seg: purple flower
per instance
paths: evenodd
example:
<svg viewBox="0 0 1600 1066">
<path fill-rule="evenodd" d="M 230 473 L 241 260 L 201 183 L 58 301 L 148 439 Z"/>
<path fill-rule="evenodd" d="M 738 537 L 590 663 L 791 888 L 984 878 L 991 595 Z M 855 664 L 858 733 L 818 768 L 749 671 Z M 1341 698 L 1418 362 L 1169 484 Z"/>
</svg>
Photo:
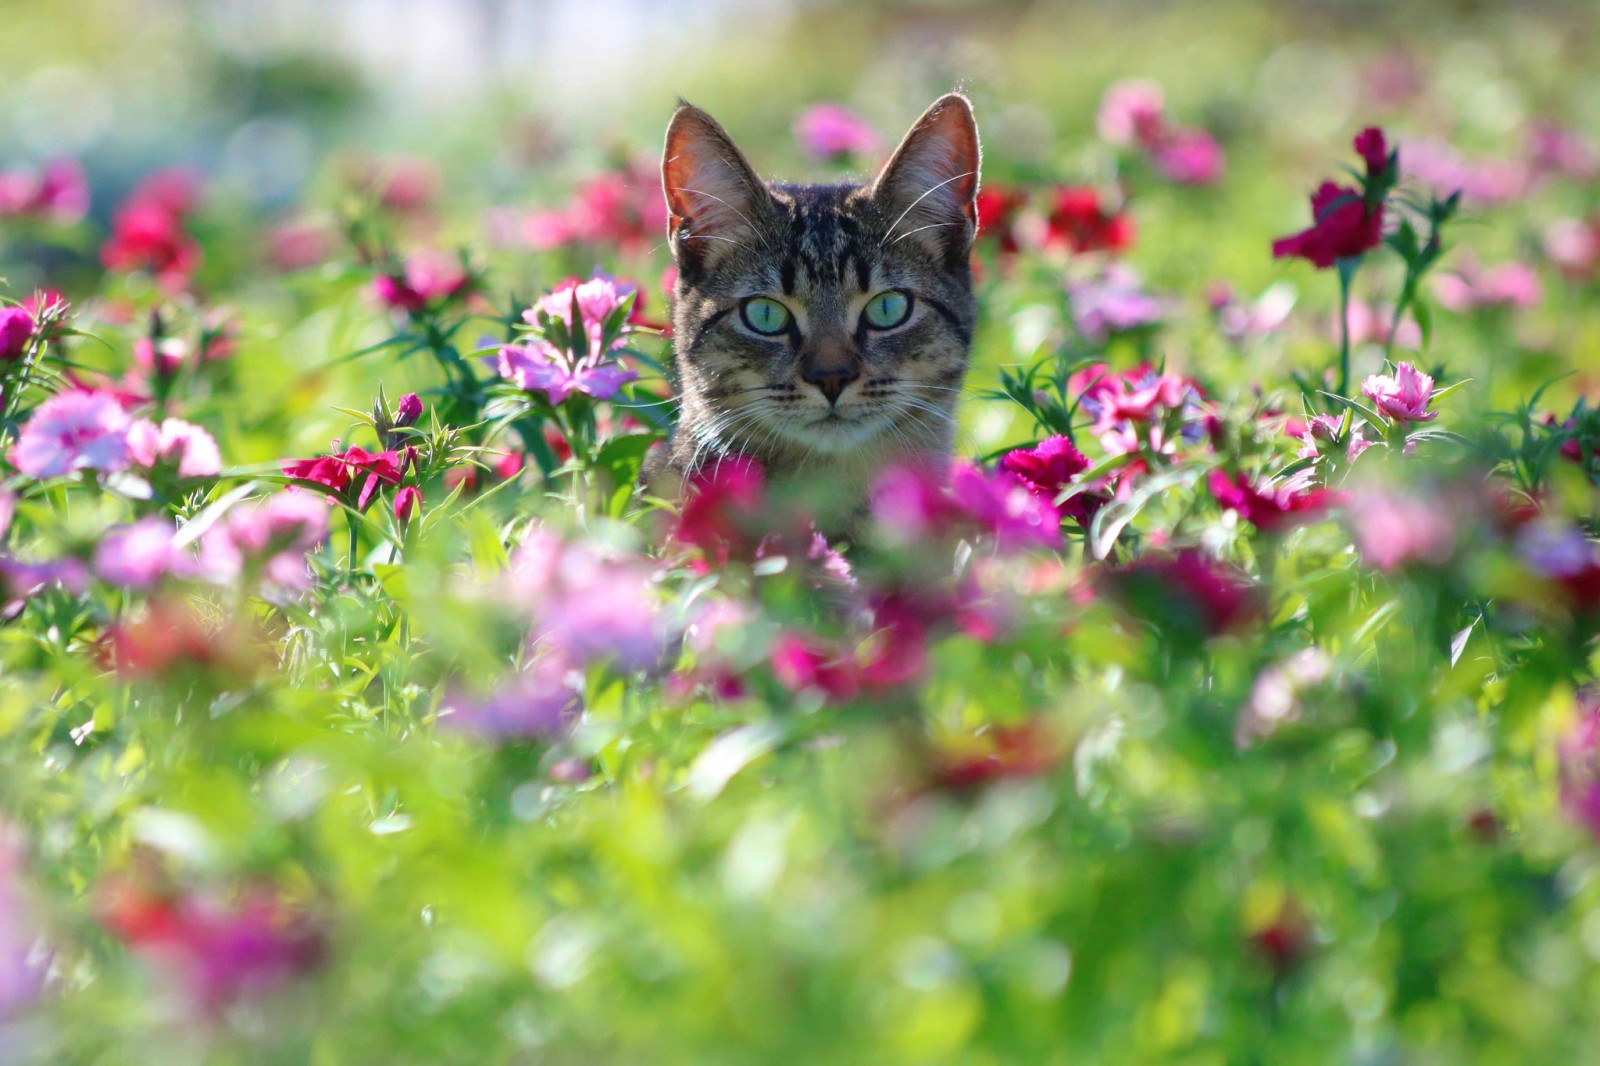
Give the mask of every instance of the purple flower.
<svg viewBox="0 0 1600 1066">
<path fill-rule="evenodd" d="M 511 584 L 516 603 L 533 606 L 533 640 L 542 647 L 557 648 L 579 665 L 609 660 L 622 670 L 641 670 L 656 664 L 664 649 L 664 634 L 655 599 L 652 571 L 647 561 L 606 552 L 588 543 L 566 542 L 545 528 L 536 528 L 528 534 L 513 561 Z"/>
<path fill-rule="evenodd" d="M 10 828 L 0 824 L 0 1022 L 22 1011 L 37 999 L 43 980 L 42 967 L 34 949 L 38 934 L 38 925 L 31 914 L 22 884 L 23 870 L 23 850 L 20 842 Z"/>
<path fill-rule="evenodd" d="M 598 400 L 609 400 L 626 384 L 638 378 L 637 372 L 611 361 L 601 362 L 593 355 L 575 363 L 562 352 L 543 340 L 533 338 L 526 345 L 502 347 L 497 359 L 491 357 L 491 364 L 500 375 L 526 391 L 544 391 L 552 404 L 560 404 L 577 391 Z"/>
<path fill-rule="evenodd" d="M 525 312 L 523 318 L 531 325 L 538 325 L 538 313 L 542 312 L 551 319 L 561 321 L 571 333 L 575 329 L 572 319 L 572 304 L 577 303 L 591 355 L 598 355 L 604 346 L 603 327 L 607 319 L 628 301 L 634 290 L 625 285 L 619 287 L 612 278 L 597 276 L 584 282 L 569 282 L 540 298 L 536 307 Z M 608 346 L 615 347 L 624 342 L 620 333 Z"/>
<path fill-rule="evenodd" d="M 93 564 L 94 571 L 106 582 L 121 587 L 135 589 L 149 589 L 167 574 L 181 575 L 188 570 L 188 558 L 173 542 L 175 528 L 170 520 L 161 516 L 148 516 L 132 524 L 116 527 L 106 533 L 95 549 Z"/>
<path fill-rule="evenodd" d="M 1109 334 L 1153 325 L 1163 320 L 1168 310 L 1166 302 L 1142 291 L 1141 280 L 1135 271 L 1120 263 L 1108 268 L 1098 277 L 1070 284 L 1068 290 L 1071 313 L 1077 329 L 1086 337 L 1096 341 L 1104 340 Z"/>
<path fill-rule="evenodd" d="M 23 428 L 10 456 L 11 462 L 23 473 L 39 479 L 63 476 L 81 468 L 113 473 L 125 469 L 130 459 L 128 437 L 130 418 L 110 392 L 71 390 L 57 394 L 39 406 Z"/>
<path fill-rule="evenodd" d="M 851 111 L 840 105 L 824 103 L 809 107 L 798 116 L 795 126 L 795 135 L 804 150 L 812 156 L 825 161 L 838 161 L 851 158 L 871 157 L 878 150 L 879 140 L 873 129 Z"/>
<path fill-rule="evenodd" d="M 446 697 L 439 708 L 438 723 L 441 728 L 498 739 L 546 737 L 559 733 L 575 719 L 582 709 L 582 674 L 560 653 L 541 658 L 529 670 L 517 675 L 491 695 L 480 697 L 458 693 Z"/>
</svg>

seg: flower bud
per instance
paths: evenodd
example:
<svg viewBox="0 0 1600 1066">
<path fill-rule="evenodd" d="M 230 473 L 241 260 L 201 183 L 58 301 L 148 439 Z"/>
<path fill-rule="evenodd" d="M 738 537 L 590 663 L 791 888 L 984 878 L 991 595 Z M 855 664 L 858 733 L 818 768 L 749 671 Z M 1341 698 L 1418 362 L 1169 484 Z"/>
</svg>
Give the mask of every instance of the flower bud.
<svg viewBox="0 0 1600 1066">
<path fill-rule="evenodd" d="M 402 397 L 395 410 L 394 423 L 396 427 L 408 427 L 416 423 L 423 413 L 423 406 L 422 402 L 416 393 L 410 393 Z"/>
<path fill-rule="evenodd" d="M 393 504 L 395 517 L 402 523 L 408 523 L 421 510 L 422 496 L 420 490 L 414 486 L 405 486 L 396 493 Z"/>
</svg>

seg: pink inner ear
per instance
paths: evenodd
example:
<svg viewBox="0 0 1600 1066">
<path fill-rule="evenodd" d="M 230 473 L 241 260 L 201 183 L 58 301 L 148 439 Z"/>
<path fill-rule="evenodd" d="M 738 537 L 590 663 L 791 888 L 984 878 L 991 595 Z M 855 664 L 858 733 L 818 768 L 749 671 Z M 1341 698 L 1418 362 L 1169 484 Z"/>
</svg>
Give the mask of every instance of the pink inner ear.
<svg viewBox="0 0 1600 1066">
<path fill-rule="evenodd" d="M 924 219 L 929 225 L 958 216 L 976 225 L 975 199 L 977 190 L 980 154 L 975 128 L 965 104 L 947 99 L 930 110 L 907 137 L 878 180 L 879 193 L 887 196 L 897 215 L 904 212 Z"/>
<path fill-rule="evenodd" d="M 696 237 L 735 239 L 729 233 L 748 227 L 759 183 L 735 148 L 724 136 L 692 113 L 676 118 L 669 134 L 663 166 L 663 177 L 674 234 L 685 217 L 693 219 Z"/>
</svg>

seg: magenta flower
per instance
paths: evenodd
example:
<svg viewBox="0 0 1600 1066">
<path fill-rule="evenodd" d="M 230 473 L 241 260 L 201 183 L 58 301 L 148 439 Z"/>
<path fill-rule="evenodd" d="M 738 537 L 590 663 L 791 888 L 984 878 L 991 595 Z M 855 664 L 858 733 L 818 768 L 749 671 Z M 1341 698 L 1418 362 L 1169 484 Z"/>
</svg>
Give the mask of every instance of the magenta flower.
<svg viewBox="0 0 1600 1066">
<path fill-rule="evenodd" d="M 103 536 L 94 553 L 93 568 L 96 574 L 107 583 L 121 587 L 141 590 L 153 587 L 166 575 L 182 576 L 190 571 L 189 559 L 173 541 L 175 529 L 171 520 L 161 516 L 148 516 L 131 524 L 113 528 Z"/>
<path fill-rule="evenodd" d="M 340 453 L 282 463 L 285 475 L 318 483 L 335 495 L 344 495 L 354 477 L 367 473 L 356 502 L 357 509 L 364 511 L 369 505 L 382 484 L 398 485 L 404 476 L 406 462 L 400 453 L 392 450 L 372 454 L 358 446 L 353 446 Z"/>
<path fill-rule="evenodd" d="M 1125 609 L 1188 642 L 1236 632 L 1259 616 L 1264 602 L 1259 589 L 1241 573 L 1190 548 L 1171 555 L 1145 555 L 1127 565 L 1103 571 L 1099 583 Z"/>
<path fill-rule="evenodd" d="M 457 259 L 442 253 L 429 251 L 415 254 L 406 259 L 400 271 L 381 275 L 374 279 L 373 290 L 378 299 L 388 307 L 410 313 L 422 312 L 429 304 L 447 300 L 461 293 L 469 287 L 472 279 Z"/>
<path fill-rule="evenodd" d="M 176 418 L 167 418 L 159 426 L 147 419 L 140 419 L 131 426 L 128 433 L 128 446 L 132 465 L 153 469 L 159 466 L 170 466 L 180 479 L 211 477 L 221 472 L 221 458 L 216 442 L 204 428 Z"/>
<path fill-rule="evenodd" d="M 401 398 L 396 407 L 394 417 L 394 426 L 401 428 L 406 428 L 416 423 L 423 413 L 424 407 L 420 397 L 415 393 L 409 393 Z"/>
<path fill-rule="evenodd" d="M 10 460 L 20 472 L 36 478 L 59 477 L 80 469 L 92 469 L 107 473 L 123 470 L 131 460 L 128 439 L 131 419 L 110 392 L 73 389 L 56 394 L 38 407 L 24 426 L 10 454 Z"/>
<path fill-rule="evenodd" d="M 422 496 L 420 489 L 415 486 L 403 486 L 395 495 L 393 503 L 393 512 L 397 520 L 405 524 L 421 512 Z"/>
<path fill-rule="evenodd" d="M 38 170 L 23 169 L 0 172 L 0 217 L 37 218 L 46 220 L 58 225 L 71 225 L 81 220 L 88 211 L 90 192 L 83 169 L 74 159 L 54 160 Z"/>
<path fill-rule="evenodd" d="M 1394 376 L 1374 375 L 1368 377 L 1362 387 L 1363 394 L 1372 401 L 1381 415 L 1395 422 L 1418 423 L 1432 421 L 1438 414 L 1427 410 L 1433 394 L 1434 378 L 1420 372 L 1409 362 L 1400 362 Z"/>
<path fill-rule="evenodd" d="M 1075 477 L 1088 469 L 1090 463 L 1066 436 L 1052 436 L 1029 449 L 1017 449 L 1007 453 L 1000 461 L 1000 469 L 1016 477 L 1034 493 L 1051 503 L 1063 517 L 1070 517 L 1086 528 L 1095 513 L 1104 502 L 1104 498 L 1094 493 L 1080 492 L 1061 504 L 1056 502 L 1063 491 L 1070 487 Z"/>
<path fill-rule="evenodd" d="M 34 334 L 36 327 L 32 316 L 20 306 L 0 307 L 0 362 L 14 362 L 22 356 Z"/>
<path fill-rule="evenodd" d="M 1033 543 L 1060 546 L 1060 516 L 1051 502 L 1034 494 L 1024 481 L 1004 471 L 991 476 L 972 463 L 953 463 L 946 480 L 939 479 L 933 471 L 909 467 L 895 467 L 885 472 L 874 485 L 870 506 L 880 534 L 896 544 L 908 544 L 950 536 L 991 536 L 1004 551 Z"/>
<path fill-rule="evenodd" d="M 753 557 L 767 525 L 762 520 L 766 502 L 764 473 L 759 463 L 745 456 L 732 456 L 718 459 L 695 474 L 687 485 L 678 521 L 673 532 L 674 540 L 697 548 L 723 565 L 731 559 L 747 560 Z"/>
<path fill-rule="evenodd" d="M 1074 376 L 1068 387 L 1083 381 L 1080 403 L 1084 411 L 1094 418 L 1092 432 L 1102 434 L 1129 423 L 1151 423 L 1161 421 L 1168 412 L 1186 408 L 1198 395 L 1198 389 L 1191 380 L 1172 374 L 1159 374 L 1151 367 L 1144 365 L 1127 372 L 1113 372 L 1102 364 L 1096 364 Z"/>
<path fill-rule="evenodd" d="M 1353 144 L 1356 152 L 1362 157 L 1368 178 L 1375 178 L 1381 175 L 1387 166 L 1390 153 L 1386 138 L 1382 130 L 1376 127 L 1369 127 L 1362 130 L 1355 138 Z"/>
<path fill-rule="evenodd" d="M 793 692 L 816 691 L 832 702 L 843 702 L 854 698 L 861 688 L 861 680 L 857 664 L 840 649 L 813 638 L 786 632 L 777 638 L 769 651 L 769 659 L 774 675 L 781 685 Z"/>
<path fill-rule="evenodd" d="M 1225 166 L 1225 156 L 1220 146 L 1210 133 L 1203 130 L 1182 129 L 1174 132 L 1166 138 L 1153 150 L 1152 157 L 1158 170 L 1171 181 L 1186 185 L 1207 185 L 1218 181 L 1222 176 Z"/>
<path fill-rule="evenodd" d="M 1243 474 L 1231 476 L 1217 469 L 1211 473 L 1208 484 L 1213 496 L 1223 509 L 1236 511 L 1264 534 L 1279 531 L 1321 516 L 1330 505 L 1343 499 L 1340 494 L 1324 489 L 1302 489 L 1286 484 L 1268 487 L 1250 480 Z"/>
<path fill-rule="evenodd" d="M 951 495 L 962 510 L 995 539 L 1001 549 L 1013 549 L 1035 543 L 1057 548 L 1061 544 L 1060 517 L 1052 502 L 1035 495 L 1026 484 L 1008 473 L 987 474 L 973 463 L 959 462 L 953 464 L 950 483 Z"/>
<path fill-rule="evenodd" d="M 1165 127 L 1164 95 L 1159 85 L 1145 80 L 1129 80 L 1112 84 L 1104 94 L 1096 116 L 1096 124 L 1101 137 L 1109 144 L 1120 147 L 1153 145 L 1162 137 Z"/>
<path fill-rule="evenodd" d="M 879 138 L 872 128 L 851 111 L 838 104 L 824 103 L 807 108 L 797 117 L 794 133 L 803 149 L 813 157 L 826 161 L 838 161 L 853 158 L 863 158 L 873 156 L 878 150 Z"/>
</svg>

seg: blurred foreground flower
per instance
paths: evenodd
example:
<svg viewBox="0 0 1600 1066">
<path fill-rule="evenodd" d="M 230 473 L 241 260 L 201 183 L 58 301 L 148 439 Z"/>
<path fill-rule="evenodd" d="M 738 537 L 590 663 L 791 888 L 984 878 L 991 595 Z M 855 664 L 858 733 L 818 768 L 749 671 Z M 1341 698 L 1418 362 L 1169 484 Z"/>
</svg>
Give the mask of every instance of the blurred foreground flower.
<svg viewBox="0 0 1600 1066">
<path fill-rule="evenodd" d="M 32 1004 L 37 998 L 43 983 L 45 958 L 37 951 L 40 931 L 27 898 L 24 883 L 24 858 L 21 840 L 9 826 L 0 822 L 0 1026 Z M 7 1044 L 0 1030 L 0 1050 Z"/>
<path fill-rule="evenodd" d="M 1149 554 L 1123 566 L 1103 569 L 1099 583 L 1109 596 L 1136 617 L 1169 631 L 1177 641 L 1192 643 L 1238 631 L 1258 617 L 1264 604 L 1260 589 L 1241 572 L 1213 560 L 1193 548 L 1170 554 Z"/>
<path fill-rule="evenodd" d="M 69 389 L 53 396 L 38 407 L 23 427 L 9 457 L 18 470 L 32 477 L 43 479 L 63 476 L 80 469 L 90 469 L 109 474 L 124 469 L 131 459 L 128 436 L 132 423 L 122 405 L 109 392 Z"/>
</svg>

